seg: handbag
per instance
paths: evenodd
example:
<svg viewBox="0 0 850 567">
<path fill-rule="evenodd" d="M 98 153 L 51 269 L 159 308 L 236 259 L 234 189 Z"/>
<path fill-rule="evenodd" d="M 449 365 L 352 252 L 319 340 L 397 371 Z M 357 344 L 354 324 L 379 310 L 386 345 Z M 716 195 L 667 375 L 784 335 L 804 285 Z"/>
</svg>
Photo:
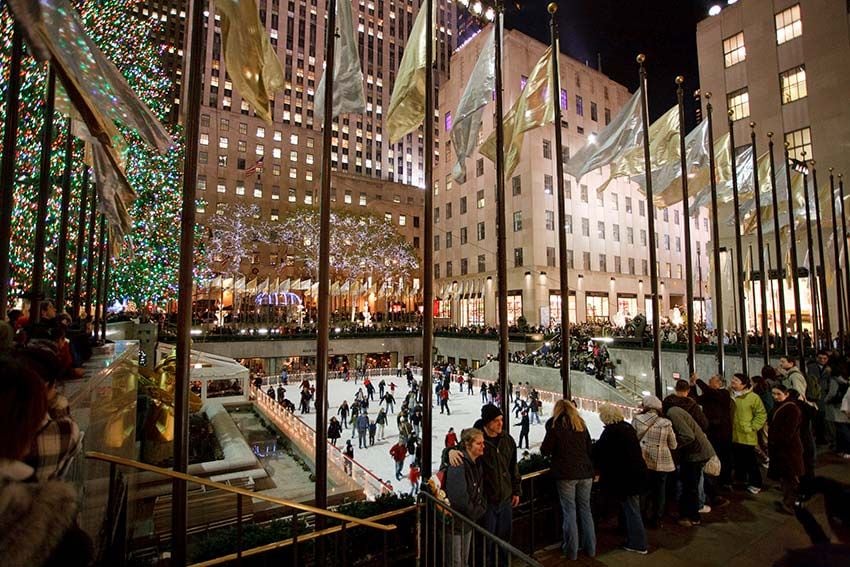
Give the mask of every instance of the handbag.
<svg viewBox="0 0 850 567">
<path fill-rule="evenodd" d="M 705 464 L 703 471 L 705 475 L 716 477 L 720 475 L 721 469 L 721 462 L 715 453 Z"/>
</svg>

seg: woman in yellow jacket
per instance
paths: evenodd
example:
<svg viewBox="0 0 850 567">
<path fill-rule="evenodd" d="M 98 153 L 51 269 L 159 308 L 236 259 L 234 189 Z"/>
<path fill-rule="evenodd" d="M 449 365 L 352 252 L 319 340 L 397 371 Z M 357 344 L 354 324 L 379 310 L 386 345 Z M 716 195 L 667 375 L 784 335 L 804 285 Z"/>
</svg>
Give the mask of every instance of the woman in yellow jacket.
<svg viewBox="0 0 850 567">
<path fill-rule="evenodd" d="M 758 432 L 765 424 L 767 420 L 767 414 L 762 401 L 758 394 L 752 392 L 752 385 L 749 377 L 736 373 L 731 381 L 732 392 L 735 405 L 735 412 L 733 420 L 733 454 L 735 471 L 737 479 L 746 483 L 747 490 L 753 494 L 758 494 L 761 490 L 763 483 L 760 469 L 756 457 L 755 449 L 758 442 Z"/>
</svg>

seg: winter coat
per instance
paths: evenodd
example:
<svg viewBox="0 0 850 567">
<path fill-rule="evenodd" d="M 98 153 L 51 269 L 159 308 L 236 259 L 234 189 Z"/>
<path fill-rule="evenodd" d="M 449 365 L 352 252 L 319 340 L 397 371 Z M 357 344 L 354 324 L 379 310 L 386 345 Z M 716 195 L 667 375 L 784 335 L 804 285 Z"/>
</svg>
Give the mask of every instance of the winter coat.
<svg viewBox="0 0 850 567">
<path fill-rule="evenodd" d="M 671 421 L 661 416 L 654 411 L 648 411 L 637 415 L 633 418 L 632 423 L 638 437 L 644 460 L 649 470 L 664 472 L 673 472 L 675 468 L 672 451 L 676 449 L 678 445 Z"/>
<path fill-rule="evenodd" d="M 663 401 L 663 410 L 666 415 L 671 407 L 679 407 L 688 412 L 704 432 L 707 432 L 709 428 L 709 421 L 699 404 L 692 398 L 685 396 L 679 396 L 672 394 L 666 397 Z"/>
<path fill-rule="evenodd" d="M 461 453 L 464 461 L 458 466 L 449 466 L 446 472 L 444 489 L 449 500 L 451 507 L 466 516 L 475 521 L 479 520 L 484 514 L 486 510 L 486 504 L 484 493 L 483 473 L 481 463 L 481 457 L 474 463 L 470 458 L 465 448 Z"/>
<path fill-rule="evenodd" d="M 339 439 L 341 435 L 341 425 L 337 422 L 332 422 L 328 427 L 328 439 Z"/>
<path fill-rule="evenodd" d="M 731 442 L 732 438 L 734 405 L 730 392 L 726 389 L 716 389 L 712 388 L 702 380 L 696 380 L 701 392 L 697 399 L 708 421 L 709 425 L 706 432 L 710 438 L 725 442 Z"/>
<path fill-rule="evenodd" d="M 357 417 L 356 424 L 357 429 L 358 433 L 362 432 L 364 433 L 368 431 L 370 422 L 368 415 L 362 414 Z"/>
<path fill-rule="evenodd" d="M 753 446 L 757 446 L 757 433 L 765 425 L 767 418 L 767 414 L 763 404 L 759 396 L 750 390 L 744 391 L 746 392 L 733 394 L 733 399 L 736 405 L 733 423 L 733 443 Z"/>
<path fill-rule="evenodd" d="M 397 443 L 391 447 L 390 451 L 389 451 L 395 462 L 403 462 L 407 455 L 407 448 L 405 444 Z"/>
<path fill-rule="evenodd" d="M 489 436 L 485 430 L 484 434 L 485 448 L 483 456 L 479 458 L 482 466 L 485 494 L 489 503 L 495 505 L 509 500 L 514 496 L 521 495 L 521 481 L 516 458 L 517 448 L 516 443 L 512 437 L 504 432 L 494 437 Z M 484 431 L 483 423 L 479 419 L 473 426 Z"/>
<path fill-rule="evenodd" d="M 807 381 L 800 369 L 795 366 L 786 372 L 785 376 L 782 378 L 781 382 L 787 389 L 795 389 L 800 395 L 800 399 L 808 399 L 806 395 L 807 387 Z"/>
<path fill-rule="evenodd" d="M 672 424 L 677 440 L 677 452 L 680 460 L 691 462 L 707 462 L 715 453 L 712 445 L 703 431 L 687 411 L 679 407 L 672 407 L 666 415 Z"/>
<path fill-rule="evenodd" d="M 594 462 L 600 473 L 600 482 L 603 489 L 618 499 L 622 499 L 642 492 L 646 482 L 647 469 L 634 428 L 624 420 L 613 424 L 606 425 L 598 441 L 594 444 L 592 452 Z"/>
<path fill-rule="evenodd" d="M 769 448 L 770 460 L 768 474 L 771 478 L 778 479 L 795 476 L 799 477 L 804 473 L 803 450 L 801 435 L 802 412 L 798 406 L 793 400 L 789 399 L 776 406 L 770 423 Z"/>
<path fill-rule="evenodd" d="M 827 383 L 827 387 L 823 392 L 821 408 L 825 410 L 825 416 L 828 421 L 839 423 L 850 423 L 850 417 L 841 410 L 841 403 L 844 396 L 840 396 L 843 388 L 845 392 L 850 390 L 846 385 L 848 380 L 840 376 L 830 376 Z"/>
<path fill-rule="evenodd" d="M 59 481 L 50 481 L 35 483 L 20 482 L 19 475 L 0 474 L 0 559 L 3 566 L 75 567 L 88 565 L 92 557 L 92 546 L 90 537 L 76 525 L 78 511 L 76 490 L 71 484 Z M 13 470 L 24 471 L 28 476 L 32 476 L 32 469 L 17 461 L 2 461 L 4 472 Z"/>
<path fill-rule="evenodd" d="M 541 453 L 551 457 L 550 476 L 557 480 L 565 479 L 570 480 L 586 479 L 594 477 L 594 469 L 592 459 L 592 442 L 587 428 L 583 431 L 576 431 L 566 417 L 561 417 L 556 424 L 551 417 L 545 424 L 546 433 L 540 449 Z"/>
</svg>

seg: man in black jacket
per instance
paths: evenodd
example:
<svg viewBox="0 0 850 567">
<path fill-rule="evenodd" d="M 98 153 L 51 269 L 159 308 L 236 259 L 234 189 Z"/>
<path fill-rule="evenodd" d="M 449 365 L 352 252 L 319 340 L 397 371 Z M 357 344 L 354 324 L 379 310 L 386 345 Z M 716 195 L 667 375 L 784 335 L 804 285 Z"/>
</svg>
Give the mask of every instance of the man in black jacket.
<svg viewBox="0 0 850 567">
<path fill-rule="evenodd" d="M 693 398 L 689 397 L 690 387 L 689 381 L 681 380 L 677 380 L 674 387 L 674 393 L 667 396 L 663 401 L 663 410 L 666 415 L 671 407 L 679 407 L 687 411 L 705 433 L 709 428 L 709 421 L 697 402 Z"/>
<path fill-rule="evenodd" d="M 691 377 L 691 385 L 697 385 L 700 394 L 696 396 L 697 387 L 690 391 L 690 395 L 698 401 L 709 423 L 706 433 L 721 463 L 721 471 L 718 481 L 722 486 L 731 486 L 732 454 L 732 438 L 734 407 L 734 402 L 729 391 L 724 386 L 723 379 L 718 375 L 711 376 L 707 384 L 694 373 Z"/>
</svg>

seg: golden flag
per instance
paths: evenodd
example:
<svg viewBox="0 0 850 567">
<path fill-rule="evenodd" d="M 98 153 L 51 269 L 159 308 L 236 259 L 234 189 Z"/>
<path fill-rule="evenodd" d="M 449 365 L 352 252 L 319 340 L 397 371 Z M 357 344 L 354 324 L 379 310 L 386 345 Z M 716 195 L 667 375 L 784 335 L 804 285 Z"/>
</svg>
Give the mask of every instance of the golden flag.
<svg viewBox="0 0 850 567">
<path fill-rule="evenodd" d="M 651 168 L 653 172 L 668 165 L 680 167 L 680 148 L 679 115 L 678 106 L 673 106 L 649 127 L 650 157 Z M 645 165 L 643 143 L 627 149 L 618 160 L 611 162 L 610 172 L 608 178 L 597 190 L 601 193 L 613 179 L 625 176 L 639 176 L 632 180 L 641 185 L 645 185 Z"/>
<path fill-rule="evenodd" d="M 421 125 L 425 117 L 425 76 L 427 68 L 426 57 L 426 42 L 428 33 L 435 34 L 436 25 L 428 25 L 436 23 L 436 2 L 434 2 L 430 23 L 425 16 L 424 3 L 422 4 L 412 27 L 397 74 L 386 118 L 387 129 L 390 142 L 394 143 Z M 432 49 L 433 56 L 436 57 L 436 49 Z"/>
<path fill-rule="evenodd" d="M 263 24 L 260 20 L 256 0 L 217 0 L 215 4 L 222 20 L 222 43 L 226 68 L 235 88 L 244 100 L 252 106 L 256 115 L 267 122 L 272 122 L 270 102 L 276 92 L 282 90 L 284 82 L 282 67 L 271 45 Z"/>
<path fill-rule="evenodd" d="M 510 177 L 519 162 L 525 132 L 554 121 L 554 108 L 552 102 L 554 96 L 551 57 L 551 46 L 537 62 L 517 100 L 503 118 L 504 130 L 504 143 L 505 177 Z M 481 146 L 480 153 L 494 162 L 496 158 L 496 134 L 495 129 Z"/>
</svg>

